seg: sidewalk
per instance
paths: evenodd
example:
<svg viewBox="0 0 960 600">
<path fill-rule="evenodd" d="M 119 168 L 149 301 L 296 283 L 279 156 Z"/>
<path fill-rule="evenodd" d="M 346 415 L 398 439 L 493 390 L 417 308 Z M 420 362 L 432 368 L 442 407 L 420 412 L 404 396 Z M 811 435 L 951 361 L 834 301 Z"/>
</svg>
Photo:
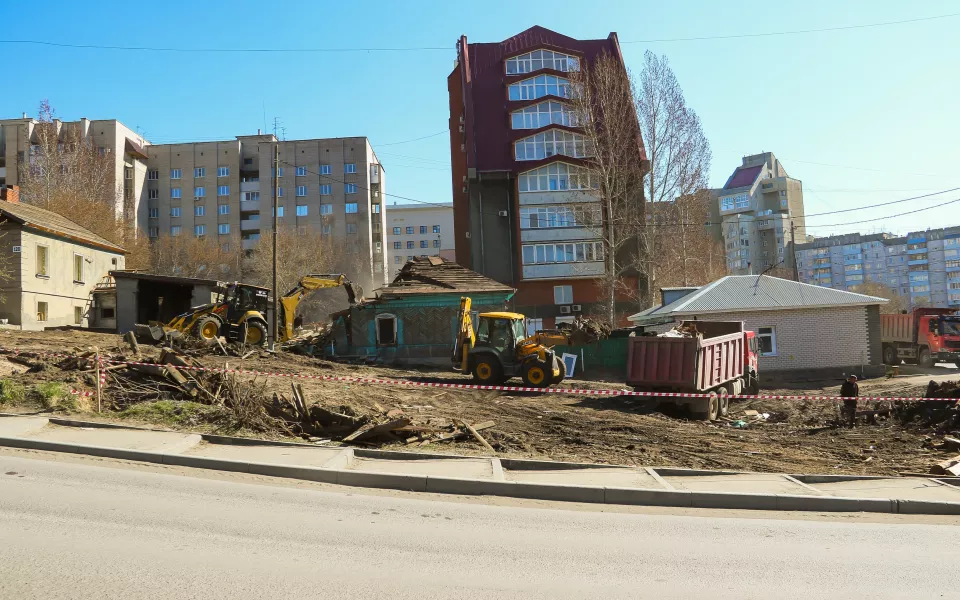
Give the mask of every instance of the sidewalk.
<svg viewBox="0 0 960 600">
<path fill-rule="evenodd" d="M 488 495 L 566 501 L 619 504 L 775 510 L 846 511 L 927 514 L 960 514 L 960 478 L 903 478 L 836 475 L 798 475 L 697 470 L 659 467 L 636 467 L 368 450 L 348 447 L 319 446 L 144 429 L 43 417 L 0 416 L 0 446 L 65 452 L 209 469 L 235 471 L 345 485 L 467 495 Z"/>
</svg>

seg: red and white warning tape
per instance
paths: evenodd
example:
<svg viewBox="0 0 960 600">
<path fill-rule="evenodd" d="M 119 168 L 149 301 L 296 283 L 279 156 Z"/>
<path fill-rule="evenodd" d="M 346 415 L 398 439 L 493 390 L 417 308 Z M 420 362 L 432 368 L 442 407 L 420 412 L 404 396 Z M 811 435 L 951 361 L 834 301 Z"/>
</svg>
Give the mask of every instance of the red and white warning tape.
<svg viewBox="0 0 960 600">
<path fill-rule="evenodd" d="M 540 388 L 536 387 L 414 381 L 373 378 L 277 372 L 176 365 L 177 370 L 271 377 L 382 385 L 499 391 L 512 392 L 527 392 L 595 396 L 619 396 L 685 398 L 707 398 L 709 394 L 678 392 L 643 391 L 615 389 L 600 389 Z M 729 398 L 748 399 L 836 401 L 851 399 L 836 396 L 814 395 L 738 394 Z M 887 396 L 861 396 L 856 399 L 863 401 L 933 401 L 958 402 L 958 398 L 934 398 Z M 76 356 L 68 354 L 23 351 L 0 347 L 0 353 L 22 354 L 38 357 L 70 358 Z M 149 366 L 158 366 L 154 363 L 103 359 L 101 356 L 101 385 L 106 386 L 106 374 L 103 369 L 103 363 Z M 71 390 L 75 395 L 92 396 L 96 393 L 77 390 Z"/>
</svg>

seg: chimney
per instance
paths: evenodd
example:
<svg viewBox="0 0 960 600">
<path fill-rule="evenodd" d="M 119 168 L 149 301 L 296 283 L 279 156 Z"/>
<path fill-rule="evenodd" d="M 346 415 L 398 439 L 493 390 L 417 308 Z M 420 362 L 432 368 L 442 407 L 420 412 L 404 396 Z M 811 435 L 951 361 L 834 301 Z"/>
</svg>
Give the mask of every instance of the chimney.
<svg viewBox="0 0 960 600">
<path fill-rule="evenodd" d="M 2 189 L 0 189 L 0 199 L 4 200 L 11 203 L 19 203 L 20 196 L 19 195 L 19 186 L 13 185 Z"/>
<path fill-rule="evenodd" d="M 22 112 L 22 118 L 25 119 L 27 118 L 27 114 L 26 112 Z"/>
<path fill-rule="evenodd" d="M 258 136 L 261 135 L 261 128 L 258 128 L 257 133 Z"/>
</svg>

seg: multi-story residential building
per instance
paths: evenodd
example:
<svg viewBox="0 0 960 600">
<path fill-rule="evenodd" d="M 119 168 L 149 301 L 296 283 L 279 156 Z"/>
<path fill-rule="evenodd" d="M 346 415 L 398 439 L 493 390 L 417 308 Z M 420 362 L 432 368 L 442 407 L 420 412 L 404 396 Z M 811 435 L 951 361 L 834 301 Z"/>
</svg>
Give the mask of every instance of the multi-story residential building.
<svg viewBox="0 0 960 600">
<path fill-rule="evenodd" d="M 450 261 L 455 261 L 453 214 L 453 205 L 425 204 L 395 204 L 385 205 L 386 225 L 387 254 L 391 272 L 395 274 L 410 260 L 416 256 L 439 256 Z"/>
<path fill-rule="evenodd" d="M 795 235 L 798 241 L 805 239 L 805 225 L 802 182 L 789 177 L 782 165 L 772 152 L 743 157 L 741 166 L 735 169 L 722 189 L 711 190 L 716 203 L 712 210 L 714 223 L 719 220 L 722 224 L 713 230 L 726 249 L 728 267 L 734 275 L 757 274 L 774 267 L 794 269 L 792 246 Z"/>
<path fill-rule="evenodd" d="M 596 280 L 605 272 L 604 247 L 596 228 L 585 227 L 585 215 L 598 214 L 600 202 L 583 166 L 589 150 L 570 105 L 571 73 L 605 53 L 623 62 L 616 33 L 600 40 L 578 40 L 535 26 L 499 43 L 469 43 L 464 35 L 458 40 L 456 65 L 448 78 L 456 258 L 459 264 L 517 289 L 514 306 L 541 327 L 551 327 L 578 314 L 591 312 L 603 293 Z M 646 159 L 642 143 L 637 145 L 637 161 Z M 623 280 L 635 289 L 639 282 L 634 275 Z"/>
<path fill-rule="evenodd" d="M 130 220 L 145 216 L 145 203 L 146 155 L 144 148 L 147 143 L 141 136 L 117 120 L 90 120 L 83 118 L 77 121 L 65 122 L 55 119 L 52 124 L 56 129 L 60 144 L 88 143 L 97 148 L 102 155 L 109 157 L 113 165 L 111 186 L 119 191 L 116 201 L 116 212 L 118 216 Z M 23 113 L 20 119 L 0 119 L 0 187 L 19 185 L 20 169 L 32 166 L 39 148 L 37 133 L 39 122 Z"/>
<path fill-rule="evenodd" d="M 960 307 L 960 226 L 950 228 L 911 232 L 901 238 L 885 233 L 867 235 L 849 234 L 818 238 L 811 242 L 796 245 L 796 258 L 800 281 L 840 289 L 848 289 L 868 281 L 884 284 L 907 301 L 910 306 Z"/>
</svg>

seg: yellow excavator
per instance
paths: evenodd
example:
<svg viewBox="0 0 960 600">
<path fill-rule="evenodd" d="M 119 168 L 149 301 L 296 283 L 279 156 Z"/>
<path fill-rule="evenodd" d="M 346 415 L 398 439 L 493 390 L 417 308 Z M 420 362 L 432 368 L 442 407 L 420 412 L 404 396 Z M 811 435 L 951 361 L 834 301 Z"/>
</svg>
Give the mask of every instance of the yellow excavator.
<svg viewBox="0 0 960 600">
<path fill-rule="evenodd" d="M 222 289 L 219 299 L 212 303 L 192 308 L 188 311 L 176 316 L 167 323 L 152 322 L 148 325 L 137 325 L 136 334 L 142 339 L 157 341 L 189 333 L 208 343 L 212 343 L 222 335 L 230 341 L 241 341 L 253 345 L 264 345 L 268 335 L 267 315 L 269 300 L 269 288 L 240 283 L 234 283 Z M 299 323 L 296 310 L 306 293 L 324 288 L 344 287 L 347 292 L 349 304 L 354 304 L 358 298 L 357 288 L 342 274 L 312 274 L 302 277 L 291 290 L 279 298 L 279 332 L 276 342 L 283 342 L 292 338 Z"/>
<path fill-rule="evenodd" d="M 533 387 L 547 387 L 561 382 L 566 376 L 566 366 L 552 349 L 553 345 L 574 343 L 572 337 L 564 331 L 539 331 L 530 336 L 526 335 L 524 324 L 525 318 L 523 314 L 508 312 L 491 312 L 478 314 L 478 325 L 475 333 L 470 312 L 472 301 L 470 297 L 462 297 L 457 320 L 459 329 L 452 353 L 452 360 L 462 373 L 470 373 L 476 382 L 486 385 L 498 385 L 513 377 L 521 377 L 525 385 Z"/>
</svg>

